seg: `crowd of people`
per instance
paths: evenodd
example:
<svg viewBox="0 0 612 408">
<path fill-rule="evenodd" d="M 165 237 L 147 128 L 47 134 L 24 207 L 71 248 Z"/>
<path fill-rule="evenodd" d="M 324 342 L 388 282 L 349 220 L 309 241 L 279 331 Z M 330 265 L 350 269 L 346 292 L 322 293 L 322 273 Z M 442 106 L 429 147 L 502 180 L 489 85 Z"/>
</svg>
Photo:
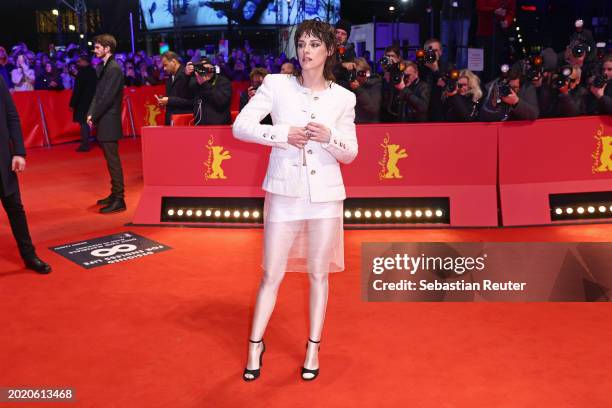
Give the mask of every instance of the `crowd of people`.
<svg viewBox="0 0 612 408">
<path fill-rule="evenodd" d="M 101 61 L 92 54 L 80 49 L 78 45 L 72 44 L 60 49 L 51 44 L 48 52 L 35 52 L 29 49 L 25 43 L 19 43 L 9 51 L 0 45 L 0 73 L 11 91 L 52 90 L 74 89 L 80 59 L 89 59 L 95 68 Z M 210 59 L 220 67 L 223 75 L 232 81 L 248 81 L 251 71 L 256 68 L 264 68 L 271 73 L 280 73 L 284 63 L 295 61 L 287 58 L 285 54 L 259 53 L 251 49 L 246 41 L 243 47 L 234 49 L 228 57 L 218 54 Z M 124 73 L 126 86 L 160 85 L 169 77 L 163 69 L 162 55 L 147 55 L 143 50 L 132 53 L 116 53 L 115 58 Z M 190 49 L 180 59 L 185 62 L 200 62 L 201 56 L 200 50 Z"/>
<path fill-rule="evenodd" d="M 465 57 L 458 46 L 452 56 L 447 55 L 450 46 L 435 38 L 428 39 L 412 60 L 407 59 L 406 51 L 395 45 L 388 46 L 381 61 L 374 62 L 367 51 L 361 56 L 356 55 L 354 45 L 348 42 L 351 31 L 351 23 L 341 19 L 335 26 L 337 48 L 334 72 L 337 83 L 355 93 L 357 98 L 356 123 L 447 121 L 454 122 L 477 121 L 532 120 L 539 118 L 612 113 L 612 56 L 597 48 L 587 29 L 570 34 L 567 47 L 558 53 L 548 47 L 536 55 L 525 56 L 509 66 L 504 64 L 492 71 L 474 72 L 464 68 Z M 166 108 L 166 124 L 171 125 L 173 114 L 192 113 L 194 125 L 215 125 L 231 123 L 232 81 L 250 81 L 250 87 L 240 95 L 240 110 L 253 97 L 266 75 L 277 73 L 292 74 L 299 66 L 295 59 L 289 59 L 283 54 L 255 52 L 246 41 L 243 47 L 233 49 L 228 56 L 221 54 L 203 56 L 199 50 L 187 50 L 183 56 L 171 51 L 150 57 L 144 52 L 114 54 L 114 58 L 123 73 L 125 86 L 166 85 L 166 94 L 158 98 L 159 105 Z M 0 46 L 0 73 L 13 91 L 73 89 L 72 109 L 81 106 L 83 111 L 91 101 L 81 95 L 86 83 L 95 82 L 94 70 L 100 63 L 100 59 L 83 52 L 75 44 L 59 51 L 52 46 L 48 53 L 34 53 L 24 44 L 17 44 L 9 53 Z M 83 125 L 84 141 L 87 131 L 82 113 L 74 119 Z M 504 14 L 504 10 L 494 10 L 493 13 Z M 84 94 L 92 94 L 96 89 L 91 89 Z"/>
</svg>

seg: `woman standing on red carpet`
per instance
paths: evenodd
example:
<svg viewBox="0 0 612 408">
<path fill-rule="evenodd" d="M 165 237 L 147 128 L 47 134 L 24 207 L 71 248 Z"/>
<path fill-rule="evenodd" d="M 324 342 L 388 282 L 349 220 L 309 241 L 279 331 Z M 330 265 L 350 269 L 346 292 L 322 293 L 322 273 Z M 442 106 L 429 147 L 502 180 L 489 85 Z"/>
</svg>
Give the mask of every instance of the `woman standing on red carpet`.
<svg viewBox="0 0 612 408">
<path fill-rule="evenodd" d="M 319 373 L 318 353 L 328 297 L 328 273 L 344 270 L 343 221 L 343 201 L 346 197 L 339 163 L 349 164 L 356 157 L 358 149 L 354 122 L 355 94 L 335 84 L 332 72 L 336 53 L 335 35 L 332 27 L 326 23 L 314 20 L 307 20 L 300 24 L 295 34 L 295 44 L 301 69 L 292 75 L 280 74 L 266 76 L 256 94 L 239 114 L 233 126 L 234 136 L 240 140 L 272 146 L 267 173 L 262 187 L 266 192 L 264 208 L 264 250 L 262 266 L 264 271 L 256 302 L 249 342 L 248 359 L 243 379 L 251 382 L 259 377 L 264 347 L 263 336 L 275 304 L 279 287 L 286 271 L 308 272 L 310 284 L 310 333 L 301 378 L 312 381 Z M 263 125 L 259 122 L 270 113 L 275 125 Z"/>
</svg>

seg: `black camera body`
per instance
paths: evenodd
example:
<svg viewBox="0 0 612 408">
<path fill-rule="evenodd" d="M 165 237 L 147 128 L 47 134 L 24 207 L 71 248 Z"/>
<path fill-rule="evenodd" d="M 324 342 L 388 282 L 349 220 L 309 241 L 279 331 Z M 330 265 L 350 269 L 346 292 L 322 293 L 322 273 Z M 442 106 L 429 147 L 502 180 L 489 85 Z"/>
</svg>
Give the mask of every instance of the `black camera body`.
<svg viewBox="0 0 612 408">
<path fill-rule="evenodd" d="M 539 78 L 543 75 L 544 71 L 543 63 L 543 59 L 540 55 L 536 55 L 526 59 L 524 62 L 524 66 L 523 73 L 526 78 L 530 81 L 533 81 Z"/>
<path fill-rule="evenodd" d="M 387 72 L 389 72 L 392 85 L 399 84 L 404 78 L 404 74 L 405 66 L 402 62 L 392 63 L 388 57 L 383 57 L 379 62 L 382 68 Z"/>
<path fill-rule="evenodd" d="M 603 88 L 607 84 L 608 80 L 606 76 L 602 74 L 599 74 L 594 77 L 592 82 L 592 86 L 599 89 Z"/>
<path fill-rule="evenodd" d="M 564 67 L 560 68 L 558 72 L 553 76 L 552 84 L 554 88 L 559 89 L 564 87 L 568 85 L 572 73 L 572 69 L 569 65 Z"/>
<path fill-rule="evenodd" d="M 355 81 L 357 77 L 357 73 L 356 69 L 350 69 L 352 70 L 346 69 L 345 68 L 343 75 L 345 80 L 350 83 L 351 82 Z"/>
<path fill-rule="evenodd" d="M 436 62 L 438 58 L 436 52 L 431 48 L 430 48 L 426 50 L 422 49 L 416 51 L 416 57 L 417 63 L 421 64 L 425 63 L 426 64 L 432 64 Z"/>
<path fill-rule="evenodd" d="M 196 63 L 198 64 L 193 64 L 194 68 L 194 71 L 201 76 L 204 76 L 210 74 L 216 74 L 220 73 L 218 67 L 214 66 L 207 66 L 203 63 Z"/>
<path fill-rule="evenodd" d="M 445 90 L 447 93 L 451 93 L 457 90 L 457 82 L 459 78 L 460 73 L 457 69 L 452 69 L 446 72 L 445 72 L 443 76 L 442 77 L 445 83 Z"/>
<path fill-rule="evenodd" d="M 579 58 L 585 55 L 590 52 L 590 46 L 585 43 L 581 42 L 577 42 L 572 46 L 571 50 L 572 54 L 575 58 Z"/>
<path fill-rule="evenodd" d="M 498 94 L 500 97 L 505 97 L 509 96 L 512 92 L 512 88 L 507 80 L 502 80 L 498 85 Z"/>
</svg>

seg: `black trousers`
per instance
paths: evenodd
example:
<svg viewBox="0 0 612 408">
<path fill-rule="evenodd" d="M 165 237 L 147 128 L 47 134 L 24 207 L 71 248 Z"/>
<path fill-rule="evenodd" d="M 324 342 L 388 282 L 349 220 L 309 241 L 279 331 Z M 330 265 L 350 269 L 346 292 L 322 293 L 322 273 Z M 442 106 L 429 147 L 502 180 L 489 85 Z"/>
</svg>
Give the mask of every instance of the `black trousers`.
<svg viewBox="0 0 612 408">
<path fill-rule="evenodd" d="M 35 253 L 35 249 L 30 236 L 26 215 L 23 207 L 19 190 L 15 193 L 5 197 L 1 182 L 0 184 L 0 198 L 3 206 L 7 214 L 12 232 L 18 246 L 22 258 L 27 258 L 33 256 Z"/>
<path fill-rule="evenodd" d="M 89 140 L 91 132 L 91 130 L 88 124 L 86 123 L 80 123 L 81 146 L 85 148 L 89 148 Z"/>
<path fill-rule="evenodd" d="M 124 199 L 124 179 L 122 166 L 119 154 L 118 142 L 104 142 L 98 141 L 104 153 L 104 156 L 106 160 L 108 169 L 111 179 L 111 194 L 116 198 Z"/>
</svg>

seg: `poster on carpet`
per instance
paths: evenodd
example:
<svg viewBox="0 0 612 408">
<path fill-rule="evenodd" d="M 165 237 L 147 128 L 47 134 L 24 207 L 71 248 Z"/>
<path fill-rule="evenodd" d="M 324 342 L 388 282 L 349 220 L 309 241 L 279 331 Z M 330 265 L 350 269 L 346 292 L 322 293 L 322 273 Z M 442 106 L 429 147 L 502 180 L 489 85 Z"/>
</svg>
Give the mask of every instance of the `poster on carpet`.
<svg viewBox="0 0 612 408">
<path fill-rule="evenodd" d="M 66 244 L 49 248 L 53 251 L 86 269 L 90 269 L 101 266 L 119 263 L 145 257 L 168 250 L 172 248 L 139 235 L 131 232 L 120 233 Z"/>
</svg>

